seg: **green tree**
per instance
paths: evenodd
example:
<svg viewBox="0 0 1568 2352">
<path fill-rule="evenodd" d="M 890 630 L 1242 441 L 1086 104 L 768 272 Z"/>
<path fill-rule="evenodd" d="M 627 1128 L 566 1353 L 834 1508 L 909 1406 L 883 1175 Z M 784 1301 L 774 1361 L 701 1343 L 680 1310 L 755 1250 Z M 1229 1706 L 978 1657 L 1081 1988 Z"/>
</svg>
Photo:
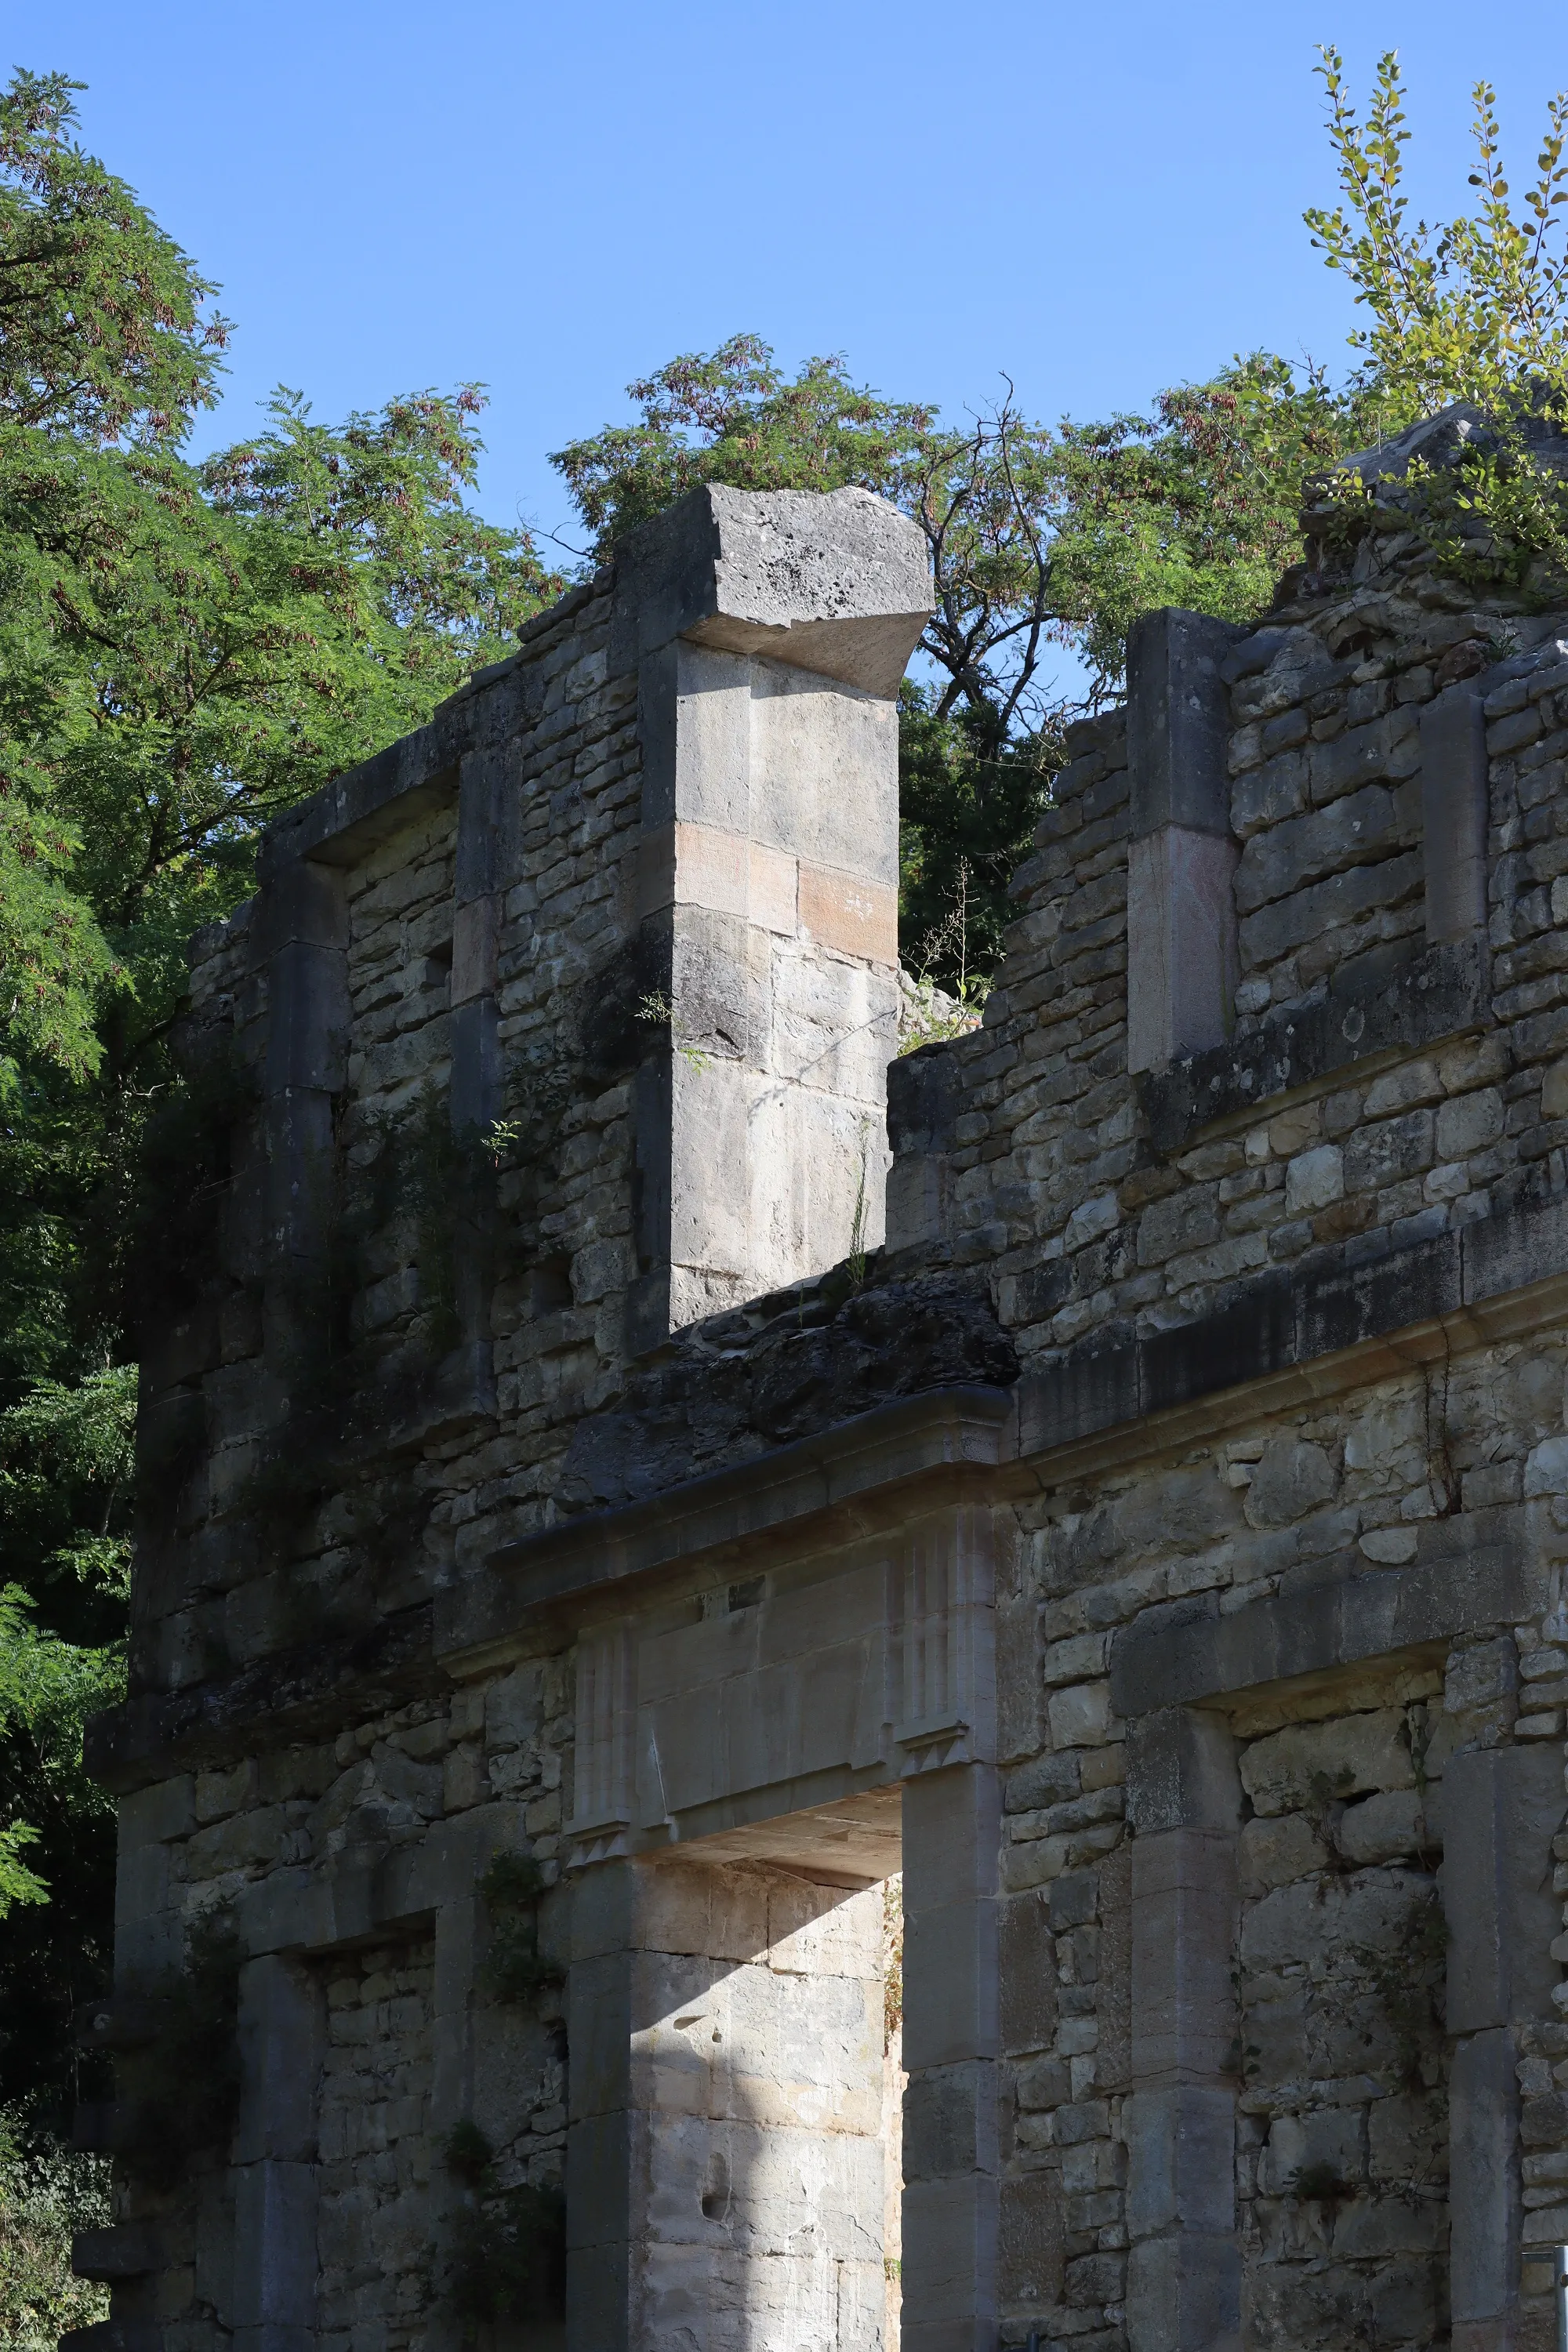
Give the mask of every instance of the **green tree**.
<svg viewBox="0 0 1568 2352">
<path fill-rule="evenodd" d="M 1473 86 L 1475 165 L 1467 184 L 1481 193 L 1474 208 L 1442 224 L 1409 220 L 1402 151 L 1410 142 L 1397 53 L 1382 56 L 1364 126 L 1348 93 L 1340 52 L 1327 46 L 1321 51 L 1330 131 L 1343 201 L 1332 208 L 1312 207 L 1303 215 L 1329 268 L 1347 276 L 1369 322 L 1353 327 L 1349 339 L 1394 425 L 1427 416 L 1456 399 L 1503 409 L 1537 382 L 1557 391 L 1568 369 L 1568 251 L 1560 208 L 1568 204 L 1568 166 L 1563 157 L 1568 93 L 1551 99 L 1534 182 L 1524 193 L 1522 215 L 1516 215 L 1502 158 L 1494 87 L 1483 79 Z"/>
<path fill-rule="evenodd" d="M 193 416 L 214 401 L 228 327 L 211 307 L 214 289 L 128 188 L 76 142 L 70 80 L 20 72 L 0 100 L 0 1582 L 12 1590 L 0 1619 L 0 1887 L 15 1904 L 0 1932 L 0 2060 L 5 2095 L 63 2105 L 70 2076 L 69 2010 L 103 1965 L 111 1905 L 112 1816 L 79 1769 L 81 1720 L 121 1686 L 132 1370 L 125 1308 L 140 1140 L 151 1112 L 178 1091 L 168 1052 L 189 933 L 248 895 L 259 828 L 301 796 L 422 722 L 472 669 L 510 651 L 517 625 L 558 589 L 525 531 L 497 530 L 473 511 L 481 391 L 423 392 L 331 426 L 292 391 L 276 394 L 258 434 L 197 466 L 184 453 Z"/>
<path fill-rule="evenodd" d="M 1304 215 L 1328 267 L 1348 278 L 1366 322 L 1354 325 L 1349 341 L 1361 359 L 1354 392 L 1379 415 L 1383 437 L 1463 404 L 1446 439 L 1415 458 L 1396 490 L 1342 476 L 1335 486 L 1343 518 L 1355 526 L 1420 527 L 1437 565 L 1480 592 L 1516 592 L 1538 606 L 1559 601 L 1568 582 L 1568 236 L 1563 207 L 1568 205 L 1568 94 L 1552 97 L 1532 179 L 1517 211 L 1503 160 L 1494 88 L 1483 79 L 1473 87 L 1475 163 L 1468 185 L 1479 192 L 1470 209 L 1437 224 L 1410 217 L 1404 181 L 1405 89 L 1395 53 L 1381 58 L 1364 124 L 1347 92 L 1340 53 L 1325 47 L 1321 66 L 1342 202 Z"/>
</svg>

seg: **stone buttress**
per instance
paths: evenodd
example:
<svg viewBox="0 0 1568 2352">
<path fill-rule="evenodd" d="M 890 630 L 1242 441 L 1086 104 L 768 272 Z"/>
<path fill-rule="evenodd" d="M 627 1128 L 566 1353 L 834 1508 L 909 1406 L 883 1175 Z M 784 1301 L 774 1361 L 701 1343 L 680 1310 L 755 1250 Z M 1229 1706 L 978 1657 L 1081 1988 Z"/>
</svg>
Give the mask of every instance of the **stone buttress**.
<svg viewBox="0 0 1568 2352">
<path fill-rule="evenodd" d="M 1261 626 L 1159 613 L 1133 631 L 1128 705 L 1073 730 L 981 1029 L 896 1059 L 897 688 L 930 596 L 919 534 L 877 499 L 706 491 L 648 527 L 419 733 L 336 783 L 268 837 L 258 898 L 193 947 L 187 1102 L 149 1267 L 131 1698 L 89 1738 L 122 1820 L 116 1987 L 83 2021 L 102 2075 L 80 2137 L 120 2152 L 115 2221 L 78 2253 L 116 2293 L 100 2345 L 124 2352 L 401 2352 L 478 2343 L 525 2352 L 1333 2352 L 1354 2346 L 1548 2352 L 1555 2248 L 1568 2242 L 1568 1846 L 1563 1769 L 1568 1652 L 1568 624 L 1437 577 L 1385 500 L 1348 557 L 1290 575 Z M 212 2089 L 172 2124 L 164 2084 L 185 2049 Z"/>
</svg>

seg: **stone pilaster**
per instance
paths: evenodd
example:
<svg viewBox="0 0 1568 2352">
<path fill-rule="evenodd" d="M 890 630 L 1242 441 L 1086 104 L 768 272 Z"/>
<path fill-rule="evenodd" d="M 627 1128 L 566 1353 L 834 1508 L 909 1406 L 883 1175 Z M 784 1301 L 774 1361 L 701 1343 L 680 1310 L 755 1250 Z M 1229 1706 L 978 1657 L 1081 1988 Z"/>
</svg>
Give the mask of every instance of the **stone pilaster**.
<svg viewBox="0 0 1568 2352">
<path fill-rule="evenodd" d="M 1231 829 L 1226 751 L 1229 698 L 1219 666 L 1229 645 L 1243 633 L 1231 625 L 1173 608 L 1143 615 L 1130 633 L 1128 657 L 1131 834 L 1128 887 L 1128 1068 L 1134 1071 L 1161 1069 L 1178 1057 L 1223 1043 L 1232 1027 L 1237 978 L 1237 922 L 1232 885 L 1238 852 Z"/>
<path fill-rule="evenodd" d="M 1237 2041 L 1234 1970 L 1238 1907 L 1236 1846 L 1241 1797 L 1232 1739 L 1223 1720 L 1174 1707 L 1142 1718 L 1129 1739 L 1128 1811 L 1131 1827 L 1131 2093 L 1122 2110 L 1128 2149 L 1127 2218 L 1131 2242 L 1126 2318 L 1131 2352 L 1213 2352 L 1239 2345 L 1240 2258 L 1237 2238 L 1234 2186 Z"/>
</svg>

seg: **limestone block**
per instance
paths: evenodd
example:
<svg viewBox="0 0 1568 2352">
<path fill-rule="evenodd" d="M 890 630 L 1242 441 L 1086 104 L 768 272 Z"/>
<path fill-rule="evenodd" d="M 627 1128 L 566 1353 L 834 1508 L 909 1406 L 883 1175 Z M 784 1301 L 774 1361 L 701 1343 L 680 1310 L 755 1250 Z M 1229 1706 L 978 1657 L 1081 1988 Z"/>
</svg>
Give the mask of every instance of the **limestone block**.
<svg viewBox="0 0 1568 2352">
<path fill-rule="evenodd" d="M 1142 836 L 1171 824 L 1225 836 L 1229 822 L 1226 748 L 1229 697 L 1219 667 L 1232 645 L 1245 633 L 1235 625 L 1173 607 L 1141 615 L 1130 633 L 1128 649 L 1128 755 L 1133 833 Z"/>
<path fill-rule="evenodd" d="M 314 2336 L 317 2279 L 315 2177 L 310 2163 L 265 2160 L 238 2167 L 235 2175 L 234 2323 L 236 2343 L 249 2352 L 308 2352 Z"/>
<path fill-rule="evenodd" d="M 341 953 L 348 945 L 348 913 L 342 874 L 309 858 L 293 858 L 280 865 L 256 899 L 251 950 L 258 960 L 273 959 L 295 944 Z"/>
<path fill-rule="evenodd" d="M 1053 1691 L 1047 1705 L 1052 1741 L 1058 1748 L 1103 1743 L 1109 1734 L 1110 1716 L 1110 1685 L 1100 1680 Z"/>
<path fill-rule="evenodd" d="M 1219 1231 L 1217 1196 L 1213 1187 L 1189 1187 L 1151 1203 L 1143 1213 L 1138 1226 L 1138 1261 L 1142 1265 L 1160 1265 L 1176 1253 L 1210 1244 L 1217 1239 Z"/>
<path fill-rule="evenodd" d="M 179 1917 L 174 1910 L 169 1845 L 161 1842 L 130 1843 L 122 1820 L 116 1873 L 115 1912 L 115 1974 L 117 1981 L 132 1985 L 176 1963 L 181 1943 Z"/>
<path fill-rule="evenodd" d="M 1130 844 L 1128 928 L 1128 1066 L 1132 1071 L 1162 1070 L 1173 1060 L 1223 1043 L 1229 1031 L 1237 978 L 1235 914 L 1231 886 L 1237 853 L 1235 843 L 1217 835 L 1169 825 Z"/>
<path fill-rule="evenodd" d="M 1136 2092 L 1123 2103 L 1123 2125 L 1128 2151 L 1127 2228 L 1135 2241 L 1178 2230 L 1222 2233 L 1235 2226 L 1235 2095 L 1229 2089 L 1187 2084 L 1163 2089 Z"/>
<path fill-rule="evenodd" d="M 634 2157 L 646 2160 L 647 2132 L 642 2121 L 625 2108 L 575 2120 L 568 2129 L 565 2180 L 568 2248 L 593 2247 L 609 2251 L 625 2244 L 628 2227 L 628 2190 Z"/>
<path fill-rule="evenodd" d="M 658 1820 L 752 1790 L 769 1788 L 806 1774 L 842 1767 L 876 1751 L 878 1729 L 871 1724 L 866 1644 L 857 1641 L 816 1652 L 808 1676 L 794 1664 L 762 1666 L 708 1683 L 694 1670 L 703 1643 L 692 1641 L 694 1667 L 686 1687 L 667 1699 L 649 1701 L 645 1695 L 638 1713 L 644 1732 L 639 1743 L 639 1818 Z M 664 1650 L 663 1669 L 674 1672 L 674 1654 L 686 1648 L 684 1633 L 645 1647 Z"/>
<path fill-rule="evenodd" d="M 807 878 L 820 890 L 835 877 L 854 877 L 894 893 L 898 880 L 896 832 L 890 834 L 885 808 L 865 781 L 896 764 L 897 712 L 889 703 L 837 690 L 824 678 L 769 663 L 755 667 L 751 692 L 752 824 L 759 838 L 792 849 L 802 860 L 802 920 L 807 923 Z"/>
<path fill-rule="evenodd" d="M 1488 751 L 1481 698 L 1472 688 L 1457 684 L 1423 709 L 1420 718 L 1421 777 L 1427 938 L 1432 940 L 1460 940 L 1483 929 L 1487 919 Z"/>
<path fill-rule="evenodd" d="M 804 1662 L 819 1651 L 835 1648 L 843 1643 L 872 1639 L 881 1634 L 886 1614 L 886 1570 L 879 1559 L 835 1566 L 833 1574 L 780 1585 L 764 1595 L 755 1621 L 756 1660 L 762 1665 L 785 1661 Z"/>
<path fill-rule="evenodd" d="M 1500 2320 L 1513 2308 L 1518 2299 L 1521 2214 L 1518 2162 L 1518 2098 L 1515 2037 L 1503 2028 L 1476 2033 L 1456 2050 L 1449 2075 L 1450 2139 L 1450 2303 L 1456 2328 Z"/>
<path fill-rule="evenodd" d="M 1048 2047 L 1057 2022 L 1057 1968 L 1045 1900 L 1037 1890 L 1003 1901 L 998 1907 L 998 1947 L 1000 2046 L 1004 2053 L 1021 2053 Z"/>
<path fill-rule="evenodd" d="M 627 2101 L 633 2013 L 632 1967 L 629 1955 L 613 1952 L 573 1959 L 567 1979 L 567 2032 L 572 2059 L 569 2079 L 569 2112 L 573 2123 L 618 2111 Z"/>
<path fill-rule="evenodd" d="M 864 491 L 756 494 L 706 485 L 624 541 L 617 551 L 616 606 L 610 644 L 610 669 L 623 669 L 679 635 L 731 651 L 752 653 L 836 678 L 891 700 L 930 609 L 931 585 L 923 537 L 898 510 Z"/>
<path fill-rule="evenodd" d="M 1419 2201 L 1397 2194 L 1376 2199 L 1358 2197 L 1346 2203 L 1334 2222 L 1334 2255 L 1346 2262 L 1377 2260 L 1401 2255 L 1426 2255 L 1436 2252 L 1442 2242 L 1444 2217 L 1441 2206 L 1434 2197 Z"/>
<path fill-rule="evenodd" d="M 1234 1739 L 1225 1720 L 1193 1710 L 1173 1708 L 1158 1710 L 1130 1726 L 1127 1748 L 1127 1817 L 1140 1835 L 1184 1828 L 1233 1832 L 1238 1824 L 1240 1796 Z"/>
<path fill-rule="evenodd" d="M 1378 1949 L 1399 1948 L 1408 1932 L 1411 1908 L 1430 1901 L 1431 1881 L 1425 1872 L 1396 1873 L 1389 1870 L 1322 1885 L 1306 1878 L 1279 1887 L 1251 1906 L 1243 1920 L 1240 1947 L 1244 1966 L 1260 1971 L 1292 1965 L 1305 1950 L 1357 1948 Z"/>
<path fill-rule="evenodd" d="M 537 1737 L 542 1722 L 541 1671 L 537 1664 L 526 1664 L 488 1683 L 482 1693 L 484 1730 L 487 1746 L 492 1749 L 514 1747 Z"/>
<path fill-rule="evenodd" d="M 788 1877 L 769 1879 L 768 1887 L 768 1966 L 773 1971 L 816 1978 L 831 1976 L 862 1980 L 880 1977 L 883 1927 L 882 1895 L 879 1886 L 857 1894 Z"/>
<path fill-rule="evenodd" d="M 1346 728 L 1338 737 L 1312 744 L 1310 754 L 1312 801 L 1321 806 L 1373 781 L 1402 778 L 1415 772 L 1422 760 L 1415 712 L 1403 707 L 1366 724 Z"/>
<path fill-rule="evenodd" d="M 1258 2168 L 1258 2188 L 1265 2196 L 1285 2196 L 1295 2191 L 1303 2176 L 1328 2174 L 1340 2185 L 1357 2182 L 1364 2172 L 1361 2112 L 1353 2107 L 1321 2109 L 1307 2115 L 1285 2115 L 1275 2117 Z"/>
<path fill-rule="evenodd" d="M 770 1939 L 771 1882 L 764 1874 L 714 1866 L 695 1860 L 672 1860 L 640 1872 L 637 1937 L 641 1948 L 653 1952 L 692 1953 L 741 1961 L 752 1959 L 766 1949 Z"/>
<path fill-rule="evenodd" d="M 241 2095 L 235 2142 L 235 2160 L 251 2167 L 270 2159 L 294 2164 L 308 2164 L 314 2153 L 317 2074 L 324 2042 L 325 2014 L 321 1981 L 312 1973 L 272 1955 L 248 1960 L 239 1971 L 238 2036 Z"/>
<path fill-rule="evenodd" d="M 1549 1949 L 1559 1926 L 1558 1906 L 1552 1895 L 1549 1856 L 1565 1811 L 1560 1758 L 1553 1745 L 1473 1751 L 1451 1757 L 1445 1770 L 1440 1802 L 1444 1851 L 1441 1892 L 1448 1927 L 1447 2014 L 1450 2033 L 1474 2032 L 1551 2013 L 1551 1992 L 1559 1974 Z"/>
<path fill-rule="evenodd" d="M 1063 2233 L 1062 2194 L 1058 2175 L 1043 2170 L 1004 2177 L 999 2189 L 998 2286 L 1001 2309 L 1028 2312 L 1047 2308 L 1060 2300 L 1063 2271 L 1062 2250 Z"/>
<path fill-rule="evenodd" d="M 566 2270 L 567 2342 L 595 2347 L 596 2352 L 626 2352 L 629 2342 L 628 2249 L 624 2238 L 614 2243 L 596 2243 L 583 2247 L 568 2244 Z"/>
<path fill-rule="evenodd" d="M 338 1093 L 345 1084 L 349 1024 L 346 962 L 340 950 L 298 942 L 283 947 L 272 960 L 265 1086 L 271 1095 L 294 1087 Z"/>
<path fill-rule="evenodd" d="M 445 1881 L 437 1907 L 433 1944 L 431 2128 L 448 2133 L 464 2114 L 471 2112 L 472 2081 L 469 2006 L 480 1956 L 479 1905 L 474 1895 L 474 1856 L 465 1839 L 453 1838 L 440 1875 Z"/>
<path fill-rule="evenodd" d="M 997 2074 L 994 2062 L 972 2060 L 956 2065 L 926 2069 L 910 2074 L 903 2103 L 903 2175 L 905 2183 L 935 2180 L 978 2171 L 993 2172 L 997 2167 Z"/>
<path fill-rule="evenodd" d="M 478 995 L 454 1008 L 450 1019 L 451 1070 L 450 1108 L 454 1131 L 459 1135 L 486 1130 L 497 1117 L 500 1106 L 500 1064 L 498 1009 L 493 996 Z"/>
<path fill-rule="evenodd" d="M 996 1971 L 996 1905 L 985 1900 L 916 1911 L 906 1892 L 904 2063 L 910 2068 L 950 2063 L 971 2056 L 994 2054 L 998 2032 Z"/>
<path fill-rule="evenodd" d="M 1243 1753 L 1240 1769 L 1242 1781 L 1258 1813 L 1268 1814 L 1368 1790 L 1405 1790 L 1414 1787 L 1414 1772 L 1404 1712 L 1395 1707 L 1311 1724 L 1291 1726 L 1251 1743 Z"/>
<path fill-rule="evenodd" d="M 1324 808 L 1278 823 L 1247 841 L 1236 877 L 1237 906 L 1244 915 L 1328 874 L 1386 856 L 1402 843 L 1405 815 L 1398 797 L 1381 785 L 1368 785 Z"/>
<path fill-rule="evenodd" d="M 998 2182 L 992 2177 L 971 2175 L 964 2179 L 917 2183 L 906 2189 L 904 2200 L 901 2341 L 906 2352 L 970 2352 L 975 2342 L 977 2322 L 994 2310 L 999 2213 Z"/>
<path fill-rule="evenodd" d="M 178 1839 L 189 1834 L 195 1825 L 195 1784 L 192 1775 L 184 1774 L 122 1796 L 118 1808 L 121 1842 L 130 1851 L 148 1843 Z"/>
<path fill-rule="evenodd" d="M 1432 1842 L 1424 1808 L 1415 1790 L 1377 1794 L 1346 1809 L 1335 1832 L 1335 1842 L 1347 1859 L 1357 1866 L 1377 1864 L 1422 1851 Z"/>
<path fill-rule="evenodd" d="M 1100 1927 L 1100 1973 L 1094 1988 L 1097 2029 L 1096 2079 L 1101 2090 L 1115 2090 L 1128 2082 L 1131 2069 L 1131 1980 L 1132 1977 L 1131 1850 L 1124 1843 L 1100 1864 L 1098 1874 Z"/>
<path fill-rule="evenodd" d="M 1423 1559 L 1407 1570 L 1357 1574 L 1352 1568 L 1321 1572 L 1271 1599 L 1222 1613 L 1208 1596 L 1148 1609 L 1112 1640 L 1110 1679 L 1113 1705 L 1125 1717 L 1384 1654 L 1394 1649 L 1521 1619 L 1544 1603 L 1541 1570 L 1514 1544 L 1471 1541 L 1468 1548 Z"/>
<path fill-rule="evenodd" d="M 973 1764 L 940 1773 L 928 1773 L 906 1783 L 901 1803 L 905 1839 L 905 1881 L 901 1885 L 906 1916 L 992 1896 L 996 1885 L 996 1836 L 1000 1824 L 994 1770 Z"/>
<path fill-rule="evenodd" d="M 677 640 L 645 651 L 638 668 L 639 719 L 643 741 L 642 814 L 645 841 L 650 841 L 679 821 L 737 842 L 752 838 L 751 781 L 753 666 L 745 656 Z M 774 850 L 795 847 L 785 835 L 756 834 L 758 840 L 770 839 Z M 701 858 L 703 844 L 692 844 L 693 855 Z M 642 900 L 645 912 L 662 899 Z M 679 767 L 677 756 L 678 712 L 680 722 Z"/>
<path fill-rule="evenodd" d="M 1129 2257 L 1125 2324 L 1131 2352 L 1240 2352 L 1240 2258 L 1236 2238 L 1229 2234 L 1208 2236 L 1188 2231 L 1173 2236 L 1147 2239 L 1134 2246 Z"/>
<path fill-rule="evenodd" d="M 774 944 L 771 964 L 771 1027 L 766 1048 L 767 1066 L 779 1076 L 820 1091 L 871 1104 L 880 1103 L 888 1062 L 897 1033 L 898 985 L 893 970 L 805 952 L 794 944 Z"/>
<path fill-rule="evenodd" d="M 1131 2074 L 1142 2082 L 1219 2076 L 1229 2067 L 1236 2029 L 1232 1979 L 1237 1928 L 1237 1897 L 1234 1836 L 1188 1829 L 1175 1829 L 1139 1837 L 1133 1843 L 1131 1867 Z"/>
<path fill-rule="evenodd" d="M 1287 1527 L 1333 1498 L 1338 1483 L 1333 1465 L 1322 1447 L 1290 1438 L 1279 1438 L 1265 1447 L 1245 1496 L 1244 1511 L 1249 1524 L 1258 1529 Z"/>
</svg>

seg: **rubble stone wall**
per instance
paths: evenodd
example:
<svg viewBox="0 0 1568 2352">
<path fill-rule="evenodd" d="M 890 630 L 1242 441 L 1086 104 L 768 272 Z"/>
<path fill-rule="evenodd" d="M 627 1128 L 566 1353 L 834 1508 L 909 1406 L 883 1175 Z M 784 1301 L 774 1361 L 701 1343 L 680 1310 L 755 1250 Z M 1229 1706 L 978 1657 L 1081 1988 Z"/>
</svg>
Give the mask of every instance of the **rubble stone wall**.
<svg viewBox="0 0 1568 2352">
<path fill-rule="evenodd" d="M 1448 1919 L 1487 1900 L 1472 1854 L 1445 1851 L 1445 1786 L 1454 1758 L 1529 1749 L 1545 1792 L 1531 1859 L 1546 1884 L 1561 1850 L 1564 1642 L 1563 1341 L 1556 1333 L 1376 1384 L 1330 1408 L 1237 1428 L 1218 1441 L 1065 1491 L 1026 1513 L 1039 1610 L 1045 1747 L 1006 1768 L 1005 1887 L 1044 1891 L 1060 1990 L 1054 2041 L 1014 2067 L 1015 2167 L 1039 2168 L 1061 2182 L 1064 2270 L 1048 2337 L 1098 2326 L 1119 2343 L 1138 2227 L 1126 2189 L 1140 2163 L 1131 2066 L 1131 1888 L 1125 1741 L 1107 1673 L 1119 1629 L 1212 1592 L 1224 1612 L 1331 1575 L 1350 1551 L 1367 1574 L 1443 1555 L 1468 1560 L 1510 1535 L 1529 1561 L 1540 1612 L 1513 1625 L 1228 1699 L 1238 1774 L 1235 2168 L 1246 2343 L 1264 2347 L 1447 2342 Z M 1551 1920 L 1536 1920 L 1535 1981 L 1512 2053 L 1518 2096 L 1528 2103 L 1568 2077 Z M 1568 2222 L 1560 2186 L 1568 2163 L 1543 2106 L 1526 2127 L 1524 2248 L 1554 2246 Z M 1474 1498 L 1444 1518 L 1432 1514 L 1435 1446 L 1452 1486 Z M 1525 2269 L 1532 2323 L 1550 2342 L 1545 2262 Z"/>
</svg>

